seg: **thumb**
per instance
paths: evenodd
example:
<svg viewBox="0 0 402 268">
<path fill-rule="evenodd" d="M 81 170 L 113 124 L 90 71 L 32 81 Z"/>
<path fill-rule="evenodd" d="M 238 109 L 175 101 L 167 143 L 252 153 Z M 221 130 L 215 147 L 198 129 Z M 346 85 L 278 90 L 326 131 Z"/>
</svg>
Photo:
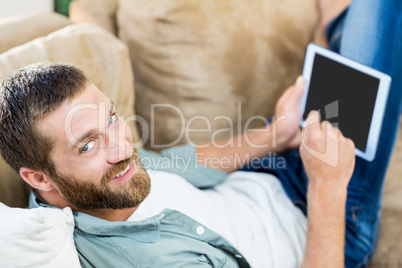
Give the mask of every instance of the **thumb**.
<svg viewBox="0 0 402 268">
<path fill-rule="evenodd" d="M 300 99 L 302 96 L 304 92 L 305 88 L 305 78 L 304 80 L 303 76 L 299 76 L 297 79 L 295 84 L 297 88 L 297 97 Z"/>
<path fill-rule="evenodd" d="M 296 82 L 293 86 L 289 88 L 287 95 L 289 95 L 288 100 L 289 101 L 290 101 L 292 106 L 296 105 L 297 106 L 300 102 L 304 92 L 305 86 L 305 81 L 303 77 L 301 76 L 299 76 L 296 81 Z"/>
</svg>

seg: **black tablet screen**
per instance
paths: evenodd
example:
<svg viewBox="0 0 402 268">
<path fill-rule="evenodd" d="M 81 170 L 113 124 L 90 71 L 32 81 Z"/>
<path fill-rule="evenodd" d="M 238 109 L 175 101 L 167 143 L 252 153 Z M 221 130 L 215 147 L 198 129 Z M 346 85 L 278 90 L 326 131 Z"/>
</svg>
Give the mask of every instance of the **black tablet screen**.
<svg viewBox="0 0 402 268">
<path fill-rule="evenodd" d="M 339 127 L 345 137 L 351 138 L 354 141 L 356 148 L 364 152 L 366 148 L 369 131 L 380 80 L 366 74 L 320 55 L 316 54 L 314 61 L 311 80 L 304 114 L 302 118 L 306 119 L 308 114 L 312 110 L 320 110 L 321 120 L 326 120 Z"/>
</svg>

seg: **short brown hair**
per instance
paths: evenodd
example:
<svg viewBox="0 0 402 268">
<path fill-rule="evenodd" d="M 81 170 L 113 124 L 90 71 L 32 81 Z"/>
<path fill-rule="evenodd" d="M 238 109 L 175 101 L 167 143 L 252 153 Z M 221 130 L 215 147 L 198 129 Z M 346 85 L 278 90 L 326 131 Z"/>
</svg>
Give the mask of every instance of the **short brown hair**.
<svg viewBox="0 0 402 268">
<path fill-rule="evenodd" d="M 87 78 L 81 70 L 74 66 L 62 63 L 37 63 L 25 67 L 8 76 L 0 85 L 0 152 L 5 161 L 18 173 L 21 167 L 27 167 L 36 170 L 40 170 L 51 176 L 54 171 L 54 167 L 49 158 L 49 155 L 53 146 L 53 142 L 39 132 L 36 125 L 39 120 L 62 105 L 65 101 L 81 93 L 89 82 Z"/>
</svg>

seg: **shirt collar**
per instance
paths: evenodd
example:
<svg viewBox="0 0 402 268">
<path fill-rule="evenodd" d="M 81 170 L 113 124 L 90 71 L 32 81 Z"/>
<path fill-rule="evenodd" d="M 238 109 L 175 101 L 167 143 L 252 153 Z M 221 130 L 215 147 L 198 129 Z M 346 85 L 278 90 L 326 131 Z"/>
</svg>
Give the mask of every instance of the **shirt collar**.
<svg viewBox="0 0 402 268">
<path fill-rule="evenodd" d="M 122 236 L 129 237 L 139 242 L 146 243 L 150 243 L 155 242 L 158 240 L 160 233 L 160 220 L 158 215 L 147 219 L 143 221 L 137 221 L 133 222 L 127 221 L 122 222 L 120 221 L 109 221 L 103 220 L 99 218 L 91 216 L 87 214 L 78 212 L 74 212 L 75 226 L 78 229 L 86 233 L 101 236 Z"/>
<path fill-rule="evenodd" d="M 163 212 L 155 216 L 142 221 L 108 221 L 79 212 L 73 212 L 75 224 L 75 231 L 79 230 L 82 232 L 99 236 L 122 236 L 129 237 L 139 242 L 146 243 L 152 243 L 158 240 L 160 233 L 160 220 L 166 213 Z M 40 207 L 60 208 L 39 202 L 37 198 L 31 193 L 30 200 L 30 207 L 32 208 L 42 206 Z"/>
</svg>

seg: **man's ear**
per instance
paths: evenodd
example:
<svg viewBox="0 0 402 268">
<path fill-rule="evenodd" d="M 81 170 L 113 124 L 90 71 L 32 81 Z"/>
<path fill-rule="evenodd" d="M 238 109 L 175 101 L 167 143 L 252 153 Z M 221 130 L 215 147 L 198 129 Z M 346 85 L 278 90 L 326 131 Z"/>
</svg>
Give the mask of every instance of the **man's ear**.
<svg viewBox="0 0 402 268">
<path fill-rule="evenodd" d="M 55 189 L 53 183 L 48 176 L 43 173 L 43 172 L 24 167 L 23 166 L 20 170 L 20 175 L 24 180 L 27 183 L 32 187 L 39 190 L 44 191 L 50 191 L 54 189 Z"/>
</svg>

